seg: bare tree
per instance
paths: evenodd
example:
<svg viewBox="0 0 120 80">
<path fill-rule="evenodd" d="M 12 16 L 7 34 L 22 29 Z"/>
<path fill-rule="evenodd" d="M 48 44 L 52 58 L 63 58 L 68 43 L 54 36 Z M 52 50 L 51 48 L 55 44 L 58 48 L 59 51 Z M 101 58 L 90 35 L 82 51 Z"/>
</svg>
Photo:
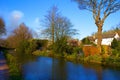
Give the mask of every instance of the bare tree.
<svg viewBox="0 0 120 80">
<path fill-rule="evenodd" d="M 7 40 L 9 44 L 9 46 L 15 48 L 22 42 L 26 40 L 28 40 L 32 38 L 32 34 L 28 27 L 25 27 L 27 26 L 23 23 L 21 24 L 20 25 L 20 26 L 14 30 L 12 35 L 9 36 Z"/>
<path fill-rule="evenodd" d="M 55 32 L 54 34 L 55 28 L 55 22 L 56 24 L 55 20 L 56 22 L 58 15 L 59 17 L 59 13 L 58 10 L 56 6 L 53 6 L 51 10 L 49 10 L 47 16 L 46 14 L 45 19 L 43 24 L 44 24 L 46 28 L 44 31 L 46 35 L 47 33 L 47 37 L 48 36 L 52 39 L 52 43 L 54 43 L 55 37 Z"/>
<path fill-rule="evenodd" d="M 51 9 L 45 17 L 44 23 L 46 27 L 46 29 L 44 31 L 45 35 L 46 33 L 48 37 L 49 36 L 52 40 L 53 44 L 57 39 L 61 39 L 59 38 L 66 36 L 71 36 L 71 35 L 76 33 L 76 30 L 72 28 L 73 26 L 70 21 L 70 20 L 65 17 L 64 17 L 61 15 L 60 14 L 57 8 L 58 7 L 53 6 L 55 7 L 52 7 Z"/>
<path fill-rule="evenodd" d="M 110 14 L 114 13 L 120 9 L 120 0 L 72 0 L 78 3 L 79 4 L 79 8 L 82 9 L 88 10 L 88 11 L 92 12 L 94 20 L 95 20 L 95 23 L 98 28 L 97 37 L 98 41 L 97 39 L 97 45 L 100 50 L 100 54 L 101 52 L 101 48 L 102 34 L 102 28 L 104 23 L 106 19 Z"/>
<path fill-rule="evenodd" d="M 0 34 L 1 36 L 4 32 L 5 34 L 5 24 L 2 18 L 0 18 Z"/>
<path fill-rule="evenodd" d="M 27 40 L 32 38 L 32 36 L 31 32 L 27 26 L 23 23 L 21 24 L 20 25 L 17 29 L 16 28 L 13 32 L 13 33 L 16 38 L 16 39 L 21 40 Z"/>
</svg>

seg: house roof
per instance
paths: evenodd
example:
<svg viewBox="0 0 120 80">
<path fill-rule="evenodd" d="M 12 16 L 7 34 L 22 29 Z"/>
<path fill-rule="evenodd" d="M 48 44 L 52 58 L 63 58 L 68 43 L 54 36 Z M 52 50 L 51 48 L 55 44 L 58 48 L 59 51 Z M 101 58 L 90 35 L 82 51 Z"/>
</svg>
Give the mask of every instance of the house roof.
<svg viewBox="0 0 120 80">
<path fill-rule="evenodd" d="M 102 34 L 102 39 L 107 38 L 114 38 L 117 33 L 120 37 L 120 30 L 117 31 L 114 31 L 107 33 Z M 87 38 L 91 41 L 95 41 L 96 38 L 97 40 L 97 35 L 92 35 L 94 36 L 88 36 Z M 119 39 L 120 41 L 120 38 Z"/>
<path fill-rule="evenodd" d="M 114 32 L 110 33 L 108 33 L 102 34 L 102 39 L 105 38 L 114 38 L 117 33 L 120 37 L 120 35 L 118 33 Z M 97 36 L 94 38 L 97 39 Z"/>
<path fill-rule="evenodd" d="M 117 31 L 117 32 L 120 37 L 120 30 Z"/>
<path fill-rule="evenodd" d="M 115 38 L 113 37 L 117 34 L 115 33 L 106 33 L 108 34 L 104 34 L 103 33 L 102 38 Z"/>
</svg>

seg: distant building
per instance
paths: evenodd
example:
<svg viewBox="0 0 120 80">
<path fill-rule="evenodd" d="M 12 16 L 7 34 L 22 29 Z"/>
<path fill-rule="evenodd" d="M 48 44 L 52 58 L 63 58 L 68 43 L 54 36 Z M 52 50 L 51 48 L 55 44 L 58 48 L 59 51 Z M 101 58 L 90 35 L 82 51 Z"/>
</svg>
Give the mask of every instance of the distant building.
<svg viewBox="0 0 120 80">
<path fill-rule="evenodd" d="M 118 40 L 120 40 L 120 35 L 116 32 L 114 32 L 112 33 L 103 34 L 102 36 L 102 40 L 101 45 L 106 45 L 111 46 L 111 44 L 114 38 Z M 97 43 L 97 37 L 89 36 L 91 37 L 88 37 L 90 41 L 95 43 L 96 45 Z"/>
<path fill-rule="evenodd" d="M 70 39 L 72 40 L 68 40 L 68 45 L 75 46 L 79 46 L 81 42 L 77 39 Z"/>
<path fill-rule="evenodd" d="M 101 45 L 107 45 L 111 46 L 111 44 L 114 38 L 118 40 L 119 38 L 120 40 L 120 37 L 118 33 L 113 33 L 109 34 L 106 34 L 102 35 L 102 40 Z M 95 39 L 95 44 L 97 44 L 97 39 Z"/>
</svg>

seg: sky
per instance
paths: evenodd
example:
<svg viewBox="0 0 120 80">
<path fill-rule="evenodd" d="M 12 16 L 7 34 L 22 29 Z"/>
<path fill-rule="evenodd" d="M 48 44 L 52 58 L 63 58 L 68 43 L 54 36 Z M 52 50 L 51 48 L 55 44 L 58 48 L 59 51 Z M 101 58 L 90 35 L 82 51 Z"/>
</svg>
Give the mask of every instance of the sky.
<svg viewBox="0 0 120 80">
<path fill-rule="evenodd" d="M 0 0 L 0 18 L 1 16 L 4 20 L 6 24 L 7 33 L 9 34 L 16 28 L 18 24 L 23 23 L 24 23 L 32 30 L 33 30 L 39 34 L 39 37 L 43 37 L 42 36 L 40 33 L 44 28 L 43 24 L 42 26 L 42 21 L 44 20 L 45 16 L 49 10 L 50 10 L 52 6 L 56 5 L 58 8 L 61 14 L 69 19 L 70 19 L 71 23 L 73 24 L 73 28 L 77 30 L 79 34 L 74 36 L 74 38 L 81 39 L 87 36 L 90 36 L 92 33 L 97 32 L 97 28 L 93 19 L 92 14 L 91 12 L 85 10 L 81 10 L 78 8 L 78 4 L 74 2 L 71 0 Z M 103 27 L 103 31 L 106 31 L 112 29 L 112 27 L 114 27 L 118 24 L 120 23 L 120 11 L 117 11 L 117 12 L 110 15 L 106 20 Z"/>
</svg>

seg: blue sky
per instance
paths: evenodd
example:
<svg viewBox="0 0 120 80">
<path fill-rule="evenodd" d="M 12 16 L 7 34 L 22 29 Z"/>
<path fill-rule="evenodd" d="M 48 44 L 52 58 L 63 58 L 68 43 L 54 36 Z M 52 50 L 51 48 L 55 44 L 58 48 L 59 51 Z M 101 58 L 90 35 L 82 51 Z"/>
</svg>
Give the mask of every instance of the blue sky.
<svg viewBox="0 0 120 80">
<path fill-rule="evenodd" d="M 79 35 L 74 36 L 74 38 L 82 39 L 84 37 L 91 35 L 92 33 L 97 31 L 97 28 L 94 22 L 92 15 L 93 14 L 88 11 L 84 10 L 79 10 L 77 3 L 73 2 L 70 0 L 0 0 L 0 17 L 1 17 L 5 20 L 7 31 L 9 32 L 16 28 L 17 25 L 23 22 L 31 29 L 37 32 L 43 30 L 44 26 L 42 26 L 42 20 L 43 20 L 45 15 L 46 15 L 48 10 L 54 5 L 56 5 L 63 16 L 67 17 L 71 22 L 74 26 L 74 28 L 78 30 Z M 115 26 L 119 23 L 120 23 L 120 11 L 119 11 L 115 13 L 110 15 L 106 20 L 103 27 L 103 31 L 106 30 L 108 30 Z"/>
</svg>

